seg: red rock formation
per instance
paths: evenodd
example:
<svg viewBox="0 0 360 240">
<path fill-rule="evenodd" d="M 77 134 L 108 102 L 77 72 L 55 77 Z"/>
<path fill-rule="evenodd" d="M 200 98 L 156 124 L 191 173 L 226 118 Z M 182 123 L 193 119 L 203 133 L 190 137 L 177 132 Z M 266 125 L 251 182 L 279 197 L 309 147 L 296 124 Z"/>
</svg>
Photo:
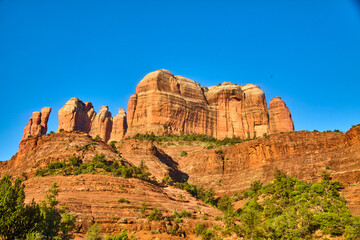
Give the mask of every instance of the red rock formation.
<svg viewBox="0 0 360 240">
<path fill-rule="evenodd" d="M 22 141 L 28 138 L 28 136 L 44 135 L 47 131 L 47 123 L 51 112 L 51 108 L 49 107 L 45 107 L 41 109 L 41 112 L 34 112 L 33 111 L 32 116 L 29 120 L 29 123 L 25 126 L 23 135 L 21 141 Z"/>
<path fill-rule="evenodd" d="M 294 131 L 294 124 L 289 110 L 283 100 L 279 97 L 275 97 L 270 101 L 269 112 L 269 131 L 271 134 L 274 133 L 287 132 Z"/>
<path fill-rule="evenodd" d="M 61 129 L 67 131 L 73 131 L 77 130 L 78 131 L 89 132 L 90 130 L 91 123 L 95 113 L 92 105 L 89 101 L 85 104 L 81 101 L 77 97 L 72 98 L 59 110 L 58 115 L 59 120 L 58 133 Z"/>
<path fill-rule="evenodd" d="M 114 117 L 113 118 L 113 124 L 110 139 L 109 141 L 118 141 L 124 138 L 127 129 L 126 114 L 126 113 L 124 109 L 120 108 L 118 114 Z"/>
<path fill-rule="evenodd" d="M 100 138 L 106 142 L 109 140 L 111 134 L 112 128 L 112 118 L 111 114 L 108 110 L 108 106 L 102 106 L 100 110 L 96 115 L 91 123 L 91 128 L 89 134 L 90 136 L 95 137 L 98 135 Z"/>
<path fill-rule="evenodd" d="M 145 76 L 138 85 L 136 89 L 136 93 L 130 97 L 128 105 L 128 128 L 127 135 L 131 136 L 137 133 L 143 133 L 154 132 L 155 134 L 180 133 L 180 132 L 213 134 L 213 118 L 210 113 L 206 100 L 199 84 L 189 79 L 179 76 L 175 76 L 166 70 L 158 70 Z"/>
<path fill-rule="evenodd" d="M 128 116 L 122 108 L 117 116 L 113 120 L 107 107 L 103 107 L 97 115 L 90 102 L 84 103 L 76 98 L 71 98 L 59 112 L 59 125 L 58 130 L 72 131 L 76 130 L 88 133 L 94 137 L 98 135 L 105 141 L 118 141 L 127 136 L 131 137 L 138 133 L 154 133 L 158 135 L 173 133 L 178 134 L 182 132 L 186 133 L 205 134 L 219 139 L 236 137 L 247 138 L 260 137 L 267 133 L 288 132 L 294 129 L 290 112 L 283 101 L 279 98 L 274 98 L 270 104 L 270 123 L 264 92 L 257 86 L 252 84 L 240 85 L 225 82 L 217 86 L 208 87 L 202 87 L 197 83 L 184 77 L 176 76 L 166 70 L 158 70 L 148 74 L 141 80 L 136 89 L 136 93 L 130 97 L 128 105 Z"/>
<path fill-rule="evenodd" d="M 137 86 L 136 93 L 130 97 L 128 107 L 128 129 L 127 136 L 132 136 L 138 133 L 146 133 L 153 132 L 157 134 L 177 133 L 182 132 L 188 133 L 205 134 L 219 138 L 238 136 L 245 138 L 257 136 L 261 136 L 268 131 L 268 117 L 266 100 L 263 92 L 258 86 L 251 84 L 241 86 L 225 82 L 221 85 L 207 88 L 201 88 L 199 84 L 189 79 L 179 76 L 175 76 L 166 70 L 158 70 L 145 76 Z"/>
<path fill-rule="evenodd" d="M 261 136 L 265 133 L 267 133 L 268 123 L 267 110 L 267 106 L 264 93 L 257 85 L 249 84 L 243 86 L 232 84 L 228 82 L 224 82 L 222 85 L 218 86 L 209 87 L 205 95 L 208 102 L 211 107 L 211 111 L 215 111 L 215 120 L 216 118 L 215 130 L 213 136 L 217 138 L 221 138 L 237 136 L 243 138 L 252 138 L 255 136 Z"/>
</svg>

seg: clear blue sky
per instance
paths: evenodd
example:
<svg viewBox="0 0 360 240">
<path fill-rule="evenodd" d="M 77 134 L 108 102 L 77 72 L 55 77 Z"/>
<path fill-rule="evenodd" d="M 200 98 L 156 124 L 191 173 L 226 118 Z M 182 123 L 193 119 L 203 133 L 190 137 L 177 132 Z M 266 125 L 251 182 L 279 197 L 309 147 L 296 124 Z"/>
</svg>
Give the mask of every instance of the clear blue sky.
<svg viewBox="0 0 360 240">
<path fill-rule="evenodd" d="M 255 83 L 264 90 L 268 103 L 274 96 L 281 96 L 286 102 L 292 113 L 296 129 L 320 130 L 337 129 L 345 131 L 353 124 L 360 123 L 360 1 L 350 0 L 308 0 L 300 1 L 278 0 L 186 1 L 139 1 L 45 0 L 41 1 L 25 0 L 0 0 L 0 100 L 1 106 L 0 129 L 0 160 L 6 160 L 16 153 L 23 129 L 32 113 L 46 106 L 54 108 L 49 121 L 49 131 L 57 128 L 57 112 L 69 98 L 76 96 L 84 101 L 91 101 L 97 112 L 102 105 L 108 105 L 114 116 L 120 107 L 126 108 L 128 99 L 135 91 L 137 83 L 149 72 L 163 68 L 192 79 L 207 87 L 227 80 L 238 84 Z"/>
</svg>

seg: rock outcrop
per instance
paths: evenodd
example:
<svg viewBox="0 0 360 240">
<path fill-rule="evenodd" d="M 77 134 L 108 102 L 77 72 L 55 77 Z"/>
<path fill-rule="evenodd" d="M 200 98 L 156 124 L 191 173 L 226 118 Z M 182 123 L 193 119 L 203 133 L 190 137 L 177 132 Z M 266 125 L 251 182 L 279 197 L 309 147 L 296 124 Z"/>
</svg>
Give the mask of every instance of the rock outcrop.
<svg viewBox="0 0 360 240">
<path fill-rule="evenodd" d="M 118 141 L 124 138 L 127 128 L 126 113 L 124 109 L 120 108 L 118 114 L 114 117 L 113 118 L 113 122 L 111 134 L 109 142 L 110 141 Z"/>
<path fill-rule="evenodd" d="M 286 132 L 294 131 L 294 124 L 289 110 L 283 100 L 279 97 L 275 97 L 270 101 L 269 112 L 269 133 L 273 133 Z"/>
<path fill-rule="evenodd" d="M 124 109 L 120 109 L 118 113 L 113 119 L 107 106 L 103 106 L 97 115 L 90 101 L 85 103 L 76 98 L 71 98 L 59 112 L 59 123 L 58 132 L 62 129 L 66 131 L 80 131 L 88 133 L 95 138 L 98 134 L 105 141 L 118 141 L 127 137 L 131 137 L 137 134 L 153 133 L 158 135 L 186 133 L 191 134 L 205 134 L 219 139 L 237 137 L 245 139 L 249 138 L 260 137 L 266 134 L 293 131 L 294 127 L 290 112 L 284 102 L 278 96 L 272 100 L 268 111 L 264 92 L 257 86 L 253 84 L 239 85 L 228 82 L 210 87 L 201 87 L 199 83 L 181 76 L 176 76 L 166 70 L 158 70 L 148 74 L 141 80 L 136 89 L 136 93 L 130 97 L 127 108 L 127 116 Z"/>
<path fill-rule="evenodd" d="M 32 116 L 29 120 L 29 123 L 25 126 L 23 135 L 21 141 L 22 141 L 26 139 L 30 136 L 32 136 L 43 135 L 47 133 L 47 123 L 51 112 L 51 108 L 49 107 L 45 107 L 41 109 L 41 112 L 34 112 L 33 111 Z"/>
<path fill-rule="evenodd" d="M 267 106 L 264 93 L 257 85 L 249 84 L 242 86 L 226 82 L 221 85 L 207 88 L 208 90 L 205 94 L 207 101 L 210 106 L 210 111 L 214 112 L 213 116 L 215 117 L 215 130 L 213 136 L 221 139 L 227 137 L 231 138 L 235 136 L 243 138 L 252 138 L 256 136 L 261 136 L 267 132 L 268 125 Z"/>
<path fill-rule="evenodd" d="M 178 133 L 182 132 L 195 133 L 202 133 L 212 135 L 214 120 L 209 111 L 209 107 L 199 84 L 189 79 L 179 76 L 175 76 L 168 71 L 164 70 L 158 70 L 147 75 L 138 85 L 136 89 L 136 93 L 130 97 L 127 110 L 128 115 L 127 119 L 128 125 L 127 135 L 131 136 L 137 133 L 146 133 L 153 132 L 157 134 Z"/>
<path fill-rule="evenodd" d="M 91 124 L 91 128 L 89 134 L 90 136 L 94 137 L 98 136 L 106 142 L 109 140 L 111 134 L 112 128 L 112 116 L 108 109 L 108 106 L 102 106 L 100 110 L 96 115 L 92 121 Z"/>
<path fill-rule="evenodd" d="M 89 133 L 91 127 L 91 123 L 96 113 L 95 113 L 92 105 L 90 102 L 84 103 L 80 100 L 75 97 L 69 100 L 58 112 L 58 117 L 59 121 L 58 132 L 61 130 L 68 131 L 80 131 L 84 132 Z"/>
<path fill-rule="evenodd" d="M 208 87 L 202 87 L 197 83 L 189 79 L 179 76 L 175 76 L 166 70 L 158 70 L 147 75 L 141 80 L 136 89 L 136 93 L 130 97 L 127 111 L 128 113 L 128 125 L 127 136 L 132 136 L 138 133 L 146 133 L 153 132 L 157 134 L 180 133 L 180 132 L 210 135 L 217 138 L 233 137 L 250 138 L 262 136 L 269 132 L 269 120 L 267 106 L 264 93 L 259 87 L 253 84 L 242 85 L 238 85 L 226 82 L 218 86 Z M 278 128 L 282 130 L 285 122 L 292 121 L 290 114 L 286 115 L 283 108 L 274 111 L 281 111 L 275 118 L 275 124 L 277 124 L 272 133 L 280 132 L 276 129 Z M 285 120 L 281 119 L 282 115 L 287 118 Z"/>
</svg>

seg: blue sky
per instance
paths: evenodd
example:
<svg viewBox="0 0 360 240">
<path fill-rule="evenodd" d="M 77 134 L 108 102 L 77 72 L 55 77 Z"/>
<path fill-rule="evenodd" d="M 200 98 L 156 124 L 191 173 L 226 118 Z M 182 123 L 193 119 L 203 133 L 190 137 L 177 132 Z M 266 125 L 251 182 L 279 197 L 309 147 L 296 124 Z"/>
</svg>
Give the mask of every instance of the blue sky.
<svg viewBox="0 0 360 240">
<path fill-rule="evenodd" d="M 49 131 L 57 128 L 57 111 L 74 95 L 84 101 L 91 101 L 97 112 L 102 105 L 108 105 L 114 116 L 120 107 L 126 108 L 128 99 L 135 91 L 136 85 L 147 73 L 159 69 L 167 69 L 177 75 L 188 77 L 206 86 L 215 85 L 220 82 L 229 81 L 239 84 L 253 83 L 258 85 L 264 90 L 268 103 L 274 96 L 281 96 L 291 110 L 296 129 L 320 130 L 337 129 L 345 131 L 353 124 L 360 123 L 360 3 L 354 0 L 315 0 L 293 1 L 286 0 L 188 1 L 117 1 L 68 0 L 62 1 L 0 0 L 0 99 L 1 107 L 0 128 L 0 160 L 6 160 L 16 153 L 23 129 L 32 113 L 46 106 L 54 108 L 49 121 Z"/>
</svg>

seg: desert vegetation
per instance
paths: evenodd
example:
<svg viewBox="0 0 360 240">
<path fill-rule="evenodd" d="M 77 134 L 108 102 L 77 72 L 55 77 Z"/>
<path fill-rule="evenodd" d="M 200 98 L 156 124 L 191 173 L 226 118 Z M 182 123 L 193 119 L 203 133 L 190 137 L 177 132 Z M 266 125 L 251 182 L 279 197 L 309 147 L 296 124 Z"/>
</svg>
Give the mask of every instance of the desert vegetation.
<svg viewBox="0 0 360 240">
<path fill-rule="evenodd" d="M 95 154 L 91 162 L 87 163 L 84 163 L 74 155 L 70 157 L 68 162 L 53 162 L 48 164 L 45 168 L 37 170 L 35 176 L 41 177 L 55 175 L 64 175 L 62 176 L 85 174 L 109 174 L 115 176 L 126 178 L 136 178 L 155 184 L 159 184 L 155 181 L 150 178 L 150 173 L 146 171 L 148 169 L 142 160 L 138 167 L 127 164 L 121 159 L 109 161 L 105 158 L 107 157 L 103 154 Z"/>
<path fill-rule="evenodd" d="M 24 185 L 21 179 L 17 178 L 13 184 L 9 176 L 5 176 L 0 181 L 0 239 L 8 240 L 17 239 L 25 239 L 29 240 L 36 239 L 58 239 L 64 240 L 72 238 L 72 232 L 75 226 L 75 219 L 74 215 L 68 213 L 66 208 L 59 208 L 56 198 L 58 194 L 57 184 L 55 184 L 50 188 L 46 197 L 42 202 L 36 204 L 33 200 L 30 204 L 25 204 L 25 198 Z"/>
<path fill-rule="evenodd" d="M 146 134 L 139 134 L 139 133 L 132 137 L 134 139 L 146 141 L 153 141 L 158 143 L 165 142 L 188 142 L 190 143 L 195 142 L 199 142 L 211 144 L 213 146 L 226 146 L 226 145 L 230 146 L 246 141 L 253 140 L 249 138 L 245 139 L 242 139 L 238 137 L 219 139 L 203 134 L 188 134 L 182 133 L 178 135 L 177 134 L 159 135 L 155 135 L 154 133 Z"/>
<path fill-rule="evenodd" d="M 216 207 L 223 212 L 223 216 L 216 219 L 223 221 L 223 227 L 217 226 L 213 228 L 207 228 L 201 223 L 196 226 L 195 231 L 196 235 L 201 235 L 203 239 L 220 239 L 227 236 L 234 235 L 248 239 L 308 239 L 340 237 L 347 239 L 360 239 L 360 217 L 352 215 L 348 209 L 344 198 L 340 196 L 339 191 L 342 187 L 342 184 L 336 180 L 332 180 L 327 172 L 323 172 L 321 182 L 310 183 L 287 176 L 281 172 L 277 171 L 272 182 L 264 185 L 257 181 L 251 184 L 250 189 L 234 195 L 233 197 L 225 196 L 219 199 L 213 201 Z M 238 209 L 234 209 L 234 201 L 245 200 L 243 207 Z"/>
</svg>

